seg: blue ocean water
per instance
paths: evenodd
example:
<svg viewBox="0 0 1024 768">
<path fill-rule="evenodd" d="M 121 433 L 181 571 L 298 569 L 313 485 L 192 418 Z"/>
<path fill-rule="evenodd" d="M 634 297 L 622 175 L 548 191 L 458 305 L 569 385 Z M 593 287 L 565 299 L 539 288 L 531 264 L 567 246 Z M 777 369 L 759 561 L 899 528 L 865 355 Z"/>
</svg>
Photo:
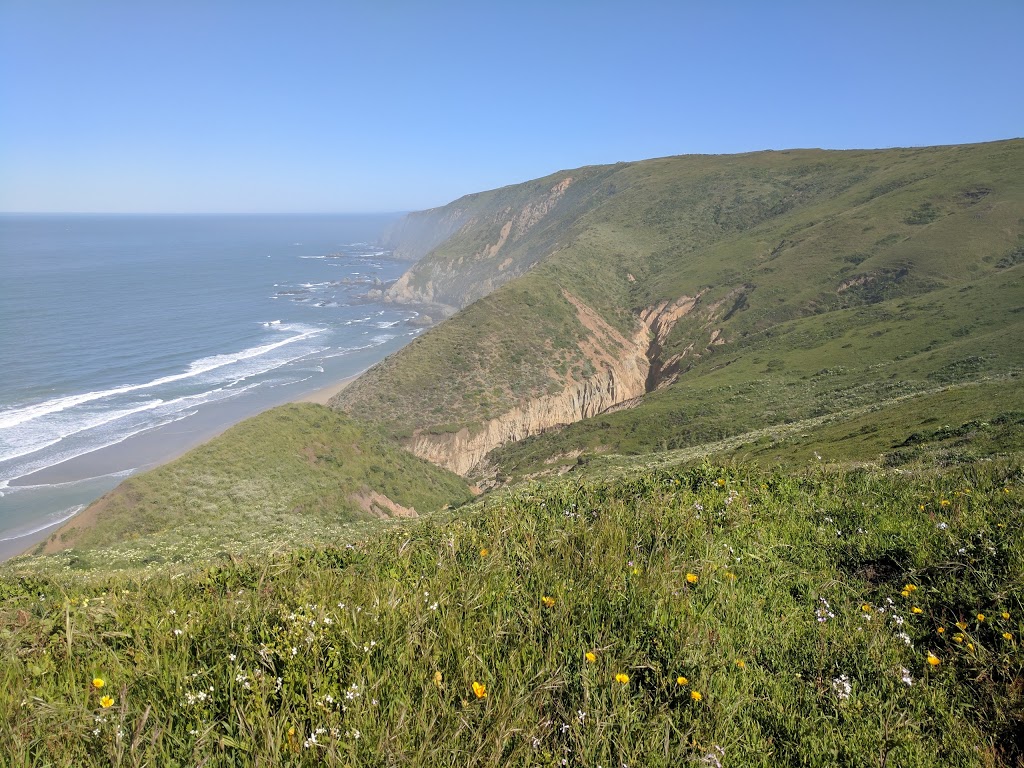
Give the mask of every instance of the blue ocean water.
<svg viewBox="0 0 1024 768">
<path fill-rule="evenodd" d="M 359 298 L 369 290 L 398 277 L 408 266 L 374 244 L 395 215 L 188 216 L 26 215 L 0 214 L 0 542 L 7 545 L 69 516 L 130 474 L 167 455 L 170 445 L 185 447 L 235 421 L 357 373 L 400 347 L 420 331 L 406 324 L 416 312 Z"/>
</svg>

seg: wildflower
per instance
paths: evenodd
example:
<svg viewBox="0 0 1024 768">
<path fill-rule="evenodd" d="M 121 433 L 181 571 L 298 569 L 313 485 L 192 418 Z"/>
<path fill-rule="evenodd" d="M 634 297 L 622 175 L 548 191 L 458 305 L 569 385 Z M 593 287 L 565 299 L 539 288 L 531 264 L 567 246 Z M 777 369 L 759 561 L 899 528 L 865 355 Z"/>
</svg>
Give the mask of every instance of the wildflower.
<svg viewBox="0 0 1024 768">
<path fill-rule="evenodd" d="M 556 599 L 550 596 L 544 595 L 541 599 L 543 605 L 547 608 L 552 608 L 556 603 Z"/>
<path fill-rule="evenodd" d="M 1001 615 L 1003 619 L 1008 619 L 1010 618 L 1010 614 L 1009 613 L 1004 611 Z"/>
<path fill-rule="evenodd" d="M 615 675 L 615 680 L 621 684 L 625 685 L 628 684 L 630 679 L 628 675 L 624 673 L 619 673 Z"/>
<path fill-rule="evenodd" d="M 696 574 L 691 573 L 687 573 L 685 577 L 687 582 L 691 584 L 697 583 L 699 578 Z"/>
<path fill-rule="evenodd" d="M 849 698 L 852 692 L 852 686 L 847 675 L 844 674 L 832 680 L 832 686 L 840 700 L 845 700 Z"/>
<path fill-rule="evenodd" d="M 479 699 L 485 698 L 487 694 L 486 687 L 485 685 L 476 681 L 473 681 L 472 686 L 473 691 L 476 697 Z"/>
<path fill-rule="evenodd" d="M 909 583 L 904 586 L 904 590 L 909 591 L 907 592 L 912 592 L 917 591 L 918 587 L 912 584 Z"/>
<path fill-rule="evenodd" d="M 745 667 L 745 661 L 742 659 L 737 659 L 735 663 L 738 668 L 740 669 L 744 669 Z"/>
<path fill-rule="evenodd" d="M 439 671 L 435 671 L 433 678 L 433 682 L 436 686 L 440 687 L 442 683 L 443 677 L 442 673 Z"/>
<path fill-rule="evenodd" d="M 940 626 L 939 628 L 938 626 L 937 632 L 938 634 L 942 634 L 946 632 L 945 628 Z"/>
<path fill-rule="evenodd" d="M 901 591 L 901 596 L 906 598 L 910 596 L 910 591 L 906 589 L 905 589 Z"/>
<path fill-rule="evenodd" d="M 678 686 L 686 686 L 688 683 L 688 679 L 684 676 L 679 676 L 676 681 Z"/>
<path fill-rule="evenodd" d="M 105 682 L 101 677 L 97 677 L 92 680 L 92 685 L 96 690 L 103 688 L 105 684 Z"/>
<path fill-rule="evenodd" d="M 724 486 L 726 481 L 722 478 L 717 479 L 717 485 L 721 487 L 722 486 Z"/>
<path fill-rule="evenodd" d="M 486 548 L 482 548 L 480 551 L 480 557 L 483 558 L 487 557 L 490 551 Z"/>
<path fill-rule="evenodd" d="M 966 630 L 967 626 L 965 622 L 961 621 L 956 621 L 955 626 L 962 630 Z"/>
<path fill-rule="evenodd" d="M 923 614 L 923 610 L 919 607 L 915 606 L 911 608 L 911 613 L 916 614 Z"/>
<path fill-rule="evenodd" d="M 951 506 L 951 502 L 947 499 L 943 499 L 941 500 L 940 501 L 940 506 L 945 507 Z"/>
<path fill-rule="evenodd" d="M 585 658 L 587 662 L 592 663 L 596 662 L 597 657 L 593 652 L 589 651 L 585 653 Z"/>
<path fill-rule="evenodd" d="M 901 668 L 901 680 L 905 685 L 909 686 L 913 684 L 913 679 L 910 672 L 905 668 Z"/>
<path fill-rule="evenodd" d="M 974 646 L 973 643 L 968 642 L 966 648 L 967 646 L 968 650 L 972 651 L 974 650 Z"/>
<path fill-rule="evenodd" d="M 100 700 L 100 706 L 103 708 L 107 708 L 111 707 L 114 703 L 114 699 L 108 695 L 104 695 Z"/>
<path fill-rule="evenodd" d="M 928 664 L 934 667 L 939 665 L 941 662 L 939 658 L 935 656 L 932 652 L 928 652 L 927 659 Z"/>
<path fill-rule="evenodd" d="M 1004 639 L 1008 640 L 1012 640 L 1013 636 L 1010 632 L 1004 632 L 1002 636 L 1003 636 Z"/>
<path fill-rule="evenodd" d="M 983 622 L 985 620 L 985 616 L 982 612 L 977 614 L 977 619 L 979 622 Z"/>
<path fill-rule="evenodd" d="M 693 701 L 698 702 L 702 700 L 702 694 L 695 690 L 691 692 L 690 696 Z"/>
<path fill-rule="evenodd" d="M 866 612 L 870 612 L 872 607 L 868 604 L 862 604 L 861 609 L 862 611 Z"/>
<path fill-rule="evenodd" d="M 725 572 L 725 577 L 731 581 L 736 579 L 736 575 L 732 572 Z"/>
</svg>

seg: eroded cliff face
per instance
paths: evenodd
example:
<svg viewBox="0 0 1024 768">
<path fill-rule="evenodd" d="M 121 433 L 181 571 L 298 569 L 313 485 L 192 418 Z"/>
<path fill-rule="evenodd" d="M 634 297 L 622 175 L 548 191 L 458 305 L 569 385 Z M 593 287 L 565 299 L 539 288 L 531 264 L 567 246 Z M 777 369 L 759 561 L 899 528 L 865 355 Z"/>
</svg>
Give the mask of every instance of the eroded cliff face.
<svg viewBox="0 0 1024 768">
<path fill-rule="evenodd" d="M 579 347 L 597 372 L 583 381 L 568 381 L 561 392 L 531 400 L 484 424 L 478 429 L 440 435 L 419 432 L 406 445 L 414 454 L 463 476 L 471 475 L 480 469 L 488 453 L 499 446 L 598 415 L 642 396 L 648 391 L 652 362 L 675 323 L 693 309 L 700 297 L 684 297 L 649 308 L 639 315 L 633 337 L 627 337 L 603 320 L 597 312 L 568 292 L 562 292 L 575 309 L 578 318 L 589 334 Z"/>
<path fill-rule="evenodd" d="M 544 191 L 510 205 L 505 204 L 470 213 L 464 205 L 442 214 L 438 211 L 426 212 L 429 228 L 410 217 L 403 223 L 405 238 L 397 237 L 394 246 L 396 255 L 412 254 L 414 249 L 400 243 L 414 243 L 418 254 L 425 243 L 431 243 L 431 250 L 385 292 L 385 300 L 405 304 L 432 304 L 451 309 L 462 308 L 525 272 L 540 259 L 551 254 L 519 248 L 533 231 L 551 217 L 575 180 L 573 176 L 565 176 Z M 429 229 L 429 237 L 419 232 Z"/>
</svg>

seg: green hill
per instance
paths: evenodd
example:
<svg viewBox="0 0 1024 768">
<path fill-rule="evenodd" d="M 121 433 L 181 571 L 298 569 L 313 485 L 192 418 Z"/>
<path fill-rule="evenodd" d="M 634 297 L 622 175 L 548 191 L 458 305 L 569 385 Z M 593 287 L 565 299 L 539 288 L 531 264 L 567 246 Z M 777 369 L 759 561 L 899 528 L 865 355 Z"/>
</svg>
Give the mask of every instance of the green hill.
<svg viewBox="0 0 1024 768">
<path fill-rule="evenodd" d="M 572 171 L 472 199 L 480 210 L 403 277 L 402 293 L 429 301 L 444 283 L 446 303 L 496 288 L 361 377 L 332 403 L 360 418 L 380 420 L 415 453 L 467 476 L 509 475 L 521 463 L 515 448 L 488 462 L 495 448 L 618 409 L 630 407 L 535 445 L 537 457 L 582 450 L 640 451 L 664 449 L 842 409 L 944 384 L 1020 371 L 1023 344 L 1020 265 L 1024 255 L 1024 142 L 1018 140 L 984 145 L 852 152 L 798 151 L 715 157 L 678 157 Z M 429 214 L 441 220 L 467 205 L 459 201 Z M 545 216 L 533 215 L 545 208 L 554 188 L 563 192 Z"/>
</svg>

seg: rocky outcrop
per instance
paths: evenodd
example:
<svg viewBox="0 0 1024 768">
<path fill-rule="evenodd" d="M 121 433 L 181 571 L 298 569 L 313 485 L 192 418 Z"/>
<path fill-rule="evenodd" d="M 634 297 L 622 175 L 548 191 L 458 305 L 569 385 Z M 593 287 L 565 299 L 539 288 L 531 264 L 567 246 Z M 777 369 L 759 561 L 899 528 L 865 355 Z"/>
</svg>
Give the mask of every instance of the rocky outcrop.
<svg viewBox="0 0 1024 768">
<path fill-rule="evenodd" d="M 658 350 L 675 323 L 695 306 L 700 297 L 685 297 L 651 307 L 639 315 L 635 333 L 630 339 L 603 320 L 597 312 L 573 295 L 564 291 L 564 296 L 575 308 L 578 318 L 589 334 L 579 347 L 597 372 L 583 381 L 570 381 L 561 392 L 531 400 L 474 429 L 438 435 L 423 431 L 416 434 L 406 445 L 414 454 L 463 476 L 471 475 L 480 467 L 489 452 L 502 445 L 604 413 L 620 405 L 637 399 L 647 392 L 652 364 L 652 350 Z"/>
<path fill-rule="evenodd" d="M 409 518 L 418 516 L 416 510 L 411 507 L 404 507 L 386 496 L 370 489 L 365 488 L 358 493 L 350 494 L 348 499 L 359 507 L 365 512 L 381 519 L 398 518 Z"/>
</svg>

